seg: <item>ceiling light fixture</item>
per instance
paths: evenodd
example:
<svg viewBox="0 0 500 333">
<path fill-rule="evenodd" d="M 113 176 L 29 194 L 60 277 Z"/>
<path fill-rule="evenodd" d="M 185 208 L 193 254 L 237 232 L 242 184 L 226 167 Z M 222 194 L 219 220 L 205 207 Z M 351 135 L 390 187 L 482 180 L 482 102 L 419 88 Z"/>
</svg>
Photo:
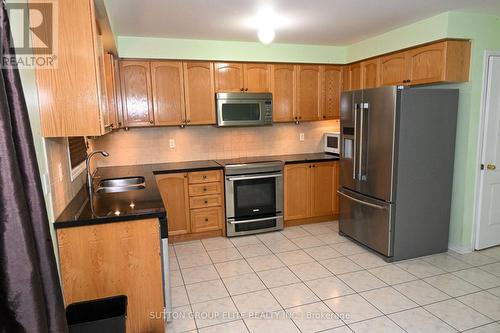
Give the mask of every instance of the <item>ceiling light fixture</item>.
<svg viewBox="0 0 500 333">
<path fill-rule="evenodd" d="M 273 27 L 271 26 L 265 26 L 258 29 L 258 37 L 261 42 L 262 43 L 266 45 L 270 44 L 274 39 L 275 37 L 275 31 Z"/>
<path fill-rule="evenodd" d="M 280 26 L 280 18 L 277 17 L 272 9 L 268 7 L 260 9 L 256 16 L 251 19 L 249 23 L 252 27 L 257 29 L 257 35 L 259 40 L 264 44 L 270 44 L 274 39 L 276 34 L 275 31 L 276 26 Z"/>
</svg>

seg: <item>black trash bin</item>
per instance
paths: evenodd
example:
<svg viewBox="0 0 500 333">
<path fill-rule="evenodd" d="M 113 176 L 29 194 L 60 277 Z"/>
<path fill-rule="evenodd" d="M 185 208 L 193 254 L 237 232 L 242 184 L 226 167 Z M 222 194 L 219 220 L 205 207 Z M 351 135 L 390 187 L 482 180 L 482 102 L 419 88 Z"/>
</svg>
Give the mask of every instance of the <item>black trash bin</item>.
<svg viewBox="0 0 500 333">
<path fill-rule="evenodd" d="M 70 333 L 94 333 L 98 332 L 113 333 L 126 333 L 126 327 L 127 301 L 127 296 L 122 295 L 106 298 L 70 304 L 66 309 L 66 317 Z"/>
</svg>

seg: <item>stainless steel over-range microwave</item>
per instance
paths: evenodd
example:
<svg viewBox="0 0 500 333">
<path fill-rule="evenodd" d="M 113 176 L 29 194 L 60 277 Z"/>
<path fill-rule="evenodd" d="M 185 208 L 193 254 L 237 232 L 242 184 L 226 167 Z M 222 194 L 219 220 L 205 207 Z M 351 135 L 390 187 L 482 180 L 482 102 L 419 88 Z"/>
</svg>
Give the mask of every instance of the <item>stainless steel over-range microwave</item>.
<svg viewBox="0 0 500 333">
<path fill-rule="evenodd" d="M 272 125 L 273 118 L 272 111 L 272 93 L 217 93 L 216 96 L 217 120 L 218 127 L 237 126 L 255 126 Z"/>
</svg>

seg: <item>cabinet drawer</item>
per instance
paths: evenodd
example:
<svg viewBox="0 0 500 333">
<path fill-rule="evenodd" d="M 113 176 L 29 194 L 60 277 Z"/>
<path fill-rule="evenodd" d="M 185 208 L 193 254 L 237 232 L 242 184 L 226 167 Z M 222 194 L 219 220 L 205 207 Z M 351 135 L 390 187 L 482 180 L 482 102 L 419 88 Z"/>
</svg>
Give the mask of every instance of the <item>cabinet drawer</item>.
<svg viewBox="0 0 500 333">
<path fill-rule="evenodd" d="M 191 209 L 191 230 L 194 232 L 201 232 L 220 229 L 222 225 L 223 216 L 222 207 L 211 207 L 213 208 Z"/>
<path fill-rule="evenodd" d="M 190 184 L 204 183 L 211 182 L 217 182 L 221 180 L 221 171 L 219 170 L 215 170 L 211 171 L 207 171 L 193 172 L 188 173 L 188 180 Z"/>
<path fill-rule="evenodd" d="M 222 196 L 220 195 L 208 195 L 206 196 L 202 196 L 190 197 L 190 208 L 193 209 L 200 208 L 204 208 L 218 206 L 222 206 Z"/>
<path fill-rule="evenodd" d="M 217 194 L 221 193 L 222 189 L 222 185 L 219 181 L 214 183 L 196 184 L 189 185 L 189 196 L 193 196 L 208 195 Z"/>
</svg>

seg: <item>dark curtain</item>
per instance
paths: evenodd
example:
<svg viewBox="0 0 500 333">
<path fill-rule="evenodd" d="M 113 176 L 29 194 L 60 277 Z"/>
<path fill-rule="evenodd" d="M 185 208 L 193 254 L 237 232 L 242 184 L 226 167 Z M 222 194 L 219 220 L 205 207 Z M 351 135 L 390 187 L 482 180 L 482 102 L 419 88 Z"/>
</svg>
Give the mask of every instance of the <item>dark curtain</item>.
<svg viewBox="0 0 500 333">
<path fill-rule="evenodd" d="M 0 332 L 67 332 L 61 288 L 59 281 L 42 190 L 29 120 L 18 69 L 2 66 L 0 81 Z M 14 55 L 10 45 L 10 29 L 5 5 L 2 1 L 1 22 L 1 48 L 2 56 Z"/>
</svg>

